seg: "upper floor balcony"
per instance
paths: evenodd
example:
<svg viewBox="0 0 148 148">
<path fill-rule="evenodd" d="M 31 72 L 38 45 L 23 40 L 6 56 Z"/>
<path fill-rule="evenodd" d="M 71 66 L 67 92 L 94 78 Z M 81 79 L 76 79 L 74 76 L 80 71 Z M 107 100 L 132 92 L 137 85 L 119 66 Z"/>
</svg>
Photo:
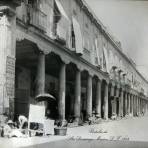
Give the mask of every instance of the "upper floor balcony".
<svg viewBox="0 0 148 148">
<path fill-rule="evenodd" d="M 29 25 L 31 25 L 45 32 L 46 32 L 47 24 L 47 15 L 38 8 L 33 8 L 28 6 L 28 21 Z"/>
<path fill-rule="evenodd" d="M 19 7 L 18 6 L 16 11 L 17 15 L 17 19 L 18 19 L 27 25 L 30 25 L 44 32 L 46 32 L 47 26 L 47 15 L 42 11 L 38 8 L 37 7 L 33 7 L 33 6 L 24 2 L 23 1 Z"/>
<path fill-rule="evenodd" d="M 62 18 L 59 22 L 54 22 L 53 25 L 52 32 L 55 40 L 61 44 L 64 45 L 66 45 L 66 41 L 67 43 L 69 39 L 68 34 L 68 25 L 67 24 L 69 23 L 64 17 L 63 15 Z"/>
</svg>

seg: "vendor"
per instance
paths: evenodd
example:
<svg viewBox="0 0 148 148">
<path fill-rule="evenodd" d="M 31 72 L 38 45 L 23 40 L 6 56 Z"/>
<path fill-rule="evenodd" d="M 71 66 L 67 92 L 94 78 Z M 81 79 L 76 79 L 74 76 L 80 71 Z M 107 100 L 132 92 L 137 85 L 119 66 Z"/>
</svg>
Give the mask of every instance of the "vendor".
<svg viewBox="0 0 148 148">
<path fill-rule="evenodd" d="M 14 123 L 12 120 L 8 120 L 7 124 L 8 124 L 11 129 L 14 129 L 15 128 Z"/>
<path fill-rule="evenodd" d="M 28 120 L 25 116 L 21 115 L 18 117 L 19 123 L 19 128 L 21 129 L 26 125 L 24 124 L 28 123 Z"/>
</svg>

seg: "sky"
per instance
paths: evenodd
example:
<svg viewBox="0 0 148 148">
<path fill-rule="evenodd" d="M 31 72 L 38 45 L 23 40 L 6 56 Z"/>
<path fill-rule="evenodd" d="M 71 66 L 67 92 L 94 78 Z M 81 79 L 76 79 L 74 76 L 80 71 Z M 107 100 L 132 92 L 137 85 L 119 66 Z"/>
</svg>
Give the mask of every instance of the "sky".
<svg viewBox="0 0 148 148">
<path fill-rule="evenodd" d="M 98 18 L 109 31 L 116 39 L 120 41 L 123 49 L 123 52 L 135 62 L 139 71 L 148 79 L 148 1 L 140 0 L 85 0 L 89 6 L 91 8 Z"/>
</svg>

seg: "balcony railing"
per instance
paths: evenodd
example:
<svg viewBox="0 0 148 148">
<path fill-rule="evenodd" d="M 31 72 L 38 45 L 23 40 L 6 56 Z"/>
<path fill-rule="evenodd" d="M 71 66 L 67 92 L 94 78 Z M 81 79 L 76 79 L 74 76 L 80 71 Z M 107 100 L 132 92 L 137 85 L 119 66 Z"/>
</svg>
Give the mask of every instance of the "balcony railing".
<svg viewBox="0 0 148 148">
<path fill-rule="evenodd" d="M 46 32 L 47 24 L 47 15 L 39 9 L 35 8 L 33 8 L 29 7 L 28 10 L 29 8 L 28 12 L 29 10 L 29 16 L 27 17 L 31 17 L 29 19 L 29 24 L 34 26 L 39 29 L 45 32 Z"/>
</svg>

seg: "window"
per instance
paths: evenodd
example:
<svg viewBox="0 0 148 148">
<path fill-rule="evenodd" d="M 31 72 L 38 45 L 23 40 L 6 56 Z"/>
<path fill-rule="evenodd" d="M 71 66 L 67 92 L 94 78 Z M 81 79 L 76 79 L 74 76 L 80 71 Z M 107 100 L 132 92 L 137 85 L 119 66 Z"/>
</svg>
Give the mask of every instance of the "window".
<svg viewBox="0 0 148 148">
<path fill-rule="evenodd" d="M 71 31 L 72 41 L 71 39 L 72 43 L 72 48 L 75 49 L 76 48 L 75 41 L 75 35 L 73 25 L 71 25 L 71 29 L 72 27 Z"/>
<path fill-rule="evenodd" d="M 84 31 L 83 40 L 83 45 L 84 49 L 90 50 L 90 42 L 89 35 L 88 31 Z"/>
</svg>

